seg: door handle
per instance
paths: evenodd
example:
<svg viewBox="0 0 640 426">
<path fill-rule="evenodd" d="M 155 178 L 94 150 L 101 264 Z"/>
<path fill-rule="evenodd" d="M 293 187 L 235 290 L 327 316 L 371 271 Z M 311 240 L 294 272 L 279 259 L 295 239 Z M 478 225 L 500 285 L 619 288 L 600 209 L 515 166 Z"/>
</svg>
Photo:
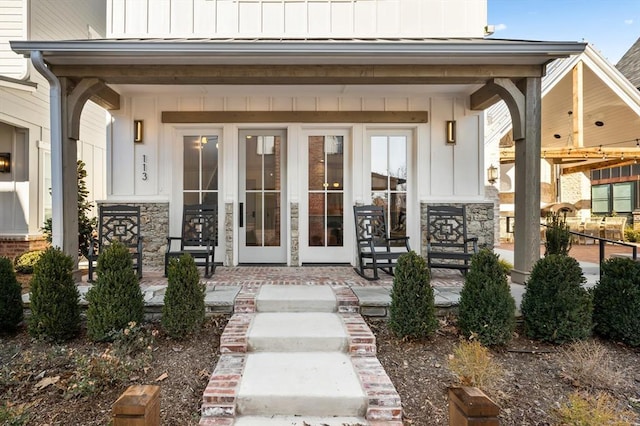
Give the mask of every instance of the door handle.
<svg viewBox="0 0 640 426">
<path fill-rule="evenodd" d="M 239 203 L 239 226 L 240 228 L 244 227 L 244 203 L 240 202 L 242 203 Z"/>
</svg>

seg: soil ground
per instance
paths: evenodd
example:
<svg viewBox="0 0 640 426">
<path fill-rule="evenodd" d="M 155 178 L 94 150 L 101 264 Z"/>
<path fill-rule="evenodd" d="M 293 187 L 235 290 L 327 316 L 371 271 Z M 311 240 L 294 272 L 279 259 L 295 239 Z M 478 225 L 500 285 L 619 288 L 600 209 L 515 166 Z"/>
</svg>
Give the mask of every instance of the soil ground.
<svg viewBox="0 0 640 426">
<path fill-rule="evenodd" d="M 219 356 L 219 337 L 226 323 L 227 317 L 215 317 L 208 320 L 199 332 L 183 340 L 173 340 L 162 334 L 158 323 L 147 323 L 139 334 L 149 341 L 150 350 L 145 350 L 131 358 L 117 356 L 117 350 L 112 345 L 91 342 L 83 335 L 62 346 L 33 341 L 23 327 L 14 335 L 0 335 L 0 424 L 22 425 L 104 425 L 110 422 L 112 404 L 130 384 L 155 384 L 161 386 L 161 416 L 163 425 L 198 425 L 203 391 Z M 485 391 L 501 407 L 501 425 L 543 425 L 558 424 L 554 412 L 575 391 L 604 391 L 613 396 L 617 411 L 630 410 L 640 414 L 640 349 L 609 342 L 591 341 L 599 343 L 607 359 L 595 366 L 605 368 L 603 377 L 619 377 L 615 381 L 604 379 L 585 380 L 576 375 L 574 368 L 576 363 L 567 361 L 567 347 L 542 344 L 517 334 L 506 347 L 491 350 L 492 358 L 503 367 L 504 377 L 499 385 Z M 388 330 L 385 322 L 380 320 L 368 322 L 377 337 L 378 356 L 399 392 L 403 404 L 405 425 L 431 425 L 448 424 L 448 386 L 459 384 L 459 380 L 449 367 L 449 360 L 460 340 L 453 318 L 442 318 L 436 334 L 431 339 L 420 341 L 407 341 L 396 338 Z M 578 260 L 593 261 L 594 247 L 588 247 L 572 253 Z M 14 424 L 4 418 L 10 411 Z M 112 371 L 108 367 L 109 362 L 116 363 Z"/>
</svg>

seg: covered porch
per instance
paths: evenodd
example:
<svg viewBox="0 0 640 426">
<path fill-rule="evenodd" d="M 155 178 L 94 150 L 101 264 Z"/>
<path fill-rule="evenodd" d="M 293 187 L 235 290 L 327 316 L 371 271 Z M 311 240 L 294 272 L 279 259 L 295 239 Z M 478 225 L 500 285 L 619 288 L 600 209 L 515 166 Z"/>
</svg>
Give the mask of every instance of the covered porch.
<svg viewBox="0 0 640 426">
<path fill-rule="evenodd" d="M 516 185 L 515 209 L 517 215 L 513 281 L 522 284 L 539 256 L 539 221 L 540 189 L 527 183 L 540 181 L 540 125 L 541 81 L 547 63 L 554 59 L 581 52 L 585 44 L 569 42 L 537 42 L 479 39 L 437 39 L 235 40 L 231 39 L 131 40 L 32 41 L 11 43 L 14 50 L 31 58 L 36 69 L 46 76 L 51 86 L 51 120 L 53 191 L 53 244 L 77 259 L 76 174 L 75 163 L 80 113 L 89 98 L 113 112 L 123 109 L 121 134 L 134 135 L 131 99 L 145 98 L 161 92 L 166 96 L 182 91 L 229 92 L 242 86 L 263 88 L 294 87 L 302 93 L 306 87 L 329 87 L 336 97 L 351 88 L 384 88 L 392 99 L 397 88 L 420 88 L 432 99 L 442 96 L 460 100 L 461 108 L 452 114 L 441 107 L 425 110 L 408 105 L 387 108 L 384 102 L 378 106 L 315 106 L 314 110 L 280 110 L 273 103 L 262 111 L 236 110 L 231 106 L 191 105 L 185 112 L 160 108 L 162 118 L 152 117 L 155 135 L 160 136 L 166 123 L 201 125 L 205 123 L 278 123 L 287 122 L 304 123 L 373 123 L 377 125 L 424 123 L 415 132 L 427 134 L 430 145 L 418 142 L 416 163 L 415 194 L 410 194 L 414 217 L 412 223 L 416 251 L 423 246 L 420 213 L 422 207 L 434 202 L 471 203 L 485 201 L 484 165 L 468 156 L 469 150 L 482 152 L 482 130 L 466 128 L 479 135 L 459 147 L 457 158 L 451 150 L 457 142 L 446 144 L 444 126 L 448 121 L 463 120 L 467 112 L 484 110 L 501 99 L 506 101 L 512 119 L 515 145 Z M 237 180 L 223 183 L 229 190 L 220 201 L 226 241 L 224 263 L 230 267 L 237 264 L 238 242 L 238 213 Z M 131 149 L 132 186 L 146 184 L 144 169 L 150 167 L 161 173 L 161 163 L 146 164 L 146 158 Z M 356 188 L 346 203 L 367 203 L 372 195 Z M 298 193 L 290 189 L 288 213 L 297 211 Z M 295 230 L 291 230 L 286 243 L 289 254 L 297 245 Z M 128 197 L 129 203 L 145 202 L 143 190 Z M 116 176 L 120 165 L 107 162 L 108 175 Z M 164 197 L 163 203 L 176 206 L 170 194 L 159 192 L 154 195 Z M 454 165 L 454 171 L 440 166 L 442 157 Z M 460 172 L 470 165 L 474 162 L 471 175 Z M 459 126 L 458 135 L 461 145 L 465 128 Z M 139 156 L 145 163 L 133 165 Z M 156 188 L 161 188 L 164 181 L 156 181 Z M 290 254 L 287 264 L 295 265 Z M 439 190 L 444 181 L 448 190 Z"/>
</svg>

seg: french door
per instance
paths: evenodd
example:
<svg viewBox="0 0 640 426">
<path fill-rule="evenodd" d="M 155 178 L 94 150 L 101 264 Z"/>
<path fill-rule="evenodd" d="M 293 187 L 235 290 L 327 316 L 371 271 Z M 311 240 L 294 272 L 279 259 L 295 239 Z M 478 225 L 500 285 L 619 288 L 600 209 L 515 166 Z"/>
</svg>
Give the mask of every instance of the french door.
<svg viewBox="0 0 640 426">
<path fill-rule="evenodd" d="M 349 150 L 344 148 L 348 145 L 348 132 L 342 131 L 313 130 L 304 133 L 301 143 L 302 156 L 305 160 L 306 177 L 301 179 L 305 184 L 300 209 L 300 254 L 302 263 L 349 263 L 352 255 L 351 247 L 353 222 L 351 209 L 347 202 L 347 192 L 350 187 L 347 170 L 350 163 L 348 156 Z"/>
<path fill-rule="evenodd" d="M 287 222 L 283 213 L 286 211 L 286 192 L 284 186 L 286 179 L 286 131 L 276 129 L 267 130 L 239 130 L 239 263 L 287 263 Z"/>
</svg>

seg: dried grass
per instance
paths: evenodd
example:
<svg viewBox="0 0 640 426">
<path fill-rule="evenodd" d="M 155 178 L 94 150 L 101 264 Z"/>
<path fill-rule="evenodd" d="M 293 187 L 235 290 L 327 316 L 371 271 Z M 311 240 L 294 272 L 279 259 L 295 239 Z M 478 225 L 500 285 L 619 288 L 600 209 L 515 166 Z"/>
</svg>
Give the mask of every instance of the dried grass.
<svg viewBox="0 0 640 426">
<path fill-rule="evenodd" d="M 449 367 L 458 377 L 462 385 L 467 386 L 474 386 L 482 389 L 489 393 L 493 393 L 498 390 L 505 374 L 503 369 L 498 363 L 494 361 L 489 350 L 478 341 L 474 340 L 470 341 L 463 341 L 454 348 L 453 354 L 449 356 Z"/>
<path fill-rule="evenodd" d="M 577 387 L 615 391 L 628 385 L 627 375 L 615 363 L 613 354 L 606 346 L 594 340 L 587 340 L 585 341 L 576 341 L 563 350 L 561 364 L 567 378 Z"/>
</svg>

